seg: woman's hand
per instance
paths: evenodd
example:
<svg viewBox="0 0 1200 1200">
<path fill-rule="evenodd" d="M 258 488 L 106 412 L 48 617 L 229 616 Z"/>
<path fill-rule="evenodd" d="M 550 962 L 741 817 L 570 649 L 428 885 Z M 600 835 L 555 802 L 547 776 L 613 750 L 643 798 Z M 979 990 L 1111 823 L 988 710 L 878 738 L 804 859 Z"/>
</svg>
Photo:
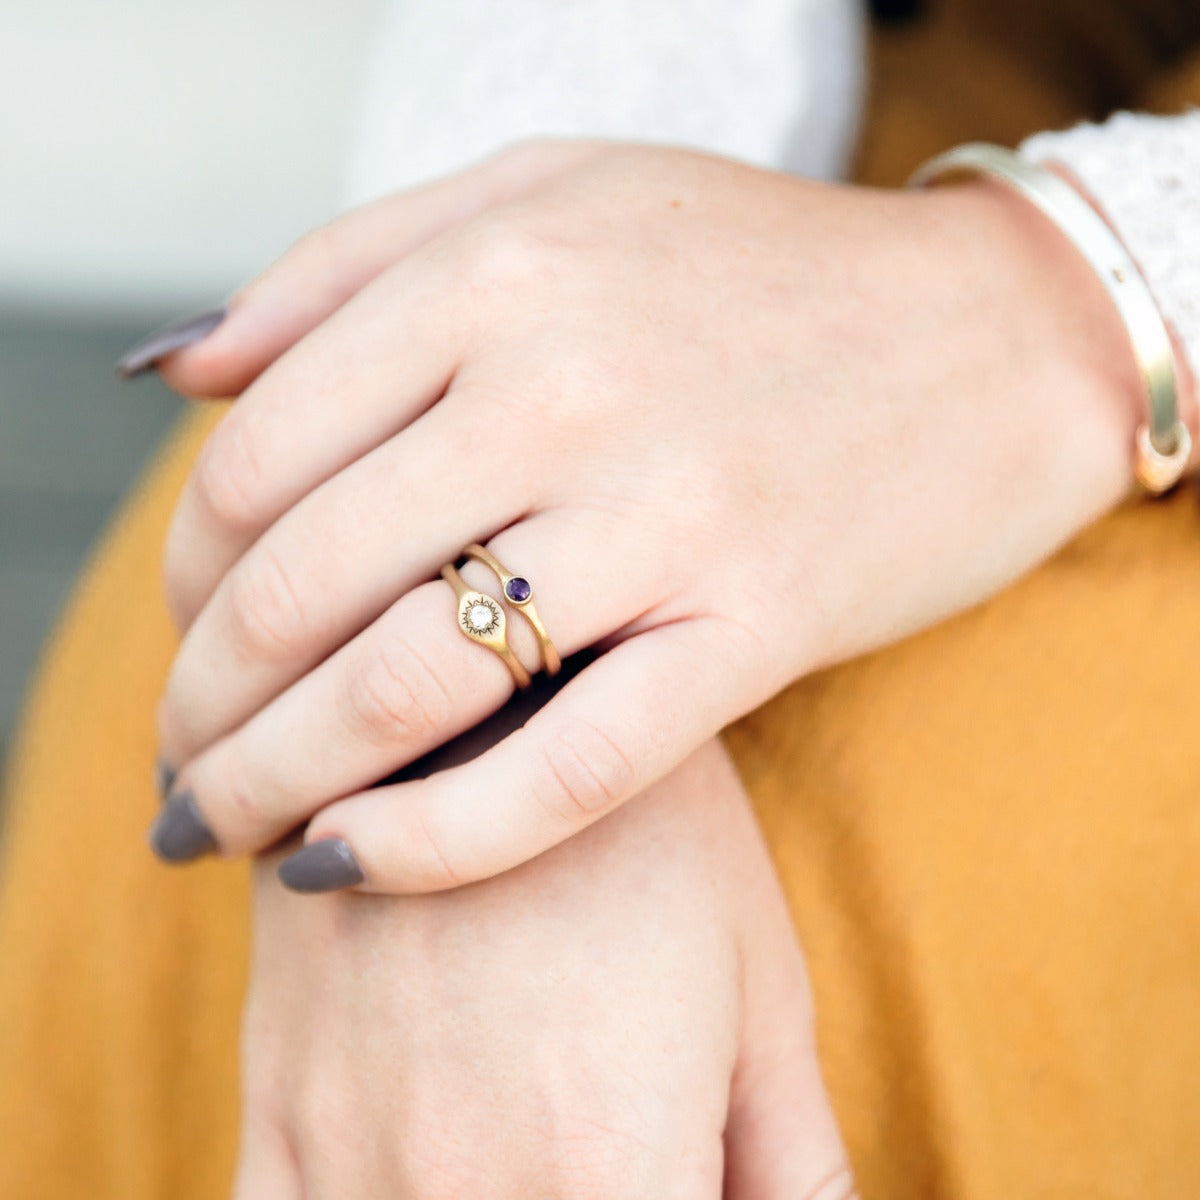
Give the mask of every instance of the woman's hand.
<svg viewBox="0 0 1200 1200">
<path fill-rule="evenodd" d="M 985 183 L 918 195 L 819 185 L 686 152 L 625 147 L 527 147 L 469 174 L 351 215 L 304 243 L 238 300 L 213 336 L 167 362 L 167 379 L 186 391 L 213 393 L 250 384 L 204 451 L 177 511 L 167 553 L 168 594 L 185 636 L 159 713 L 163 754 L 181 775 L 153 837 L 165 857 L 257 851 L 306 819 L 329 885 L 414 893 L 482 879 L 535 856 L 639 793 L 720 728 L 803 674 L 904 635 L 982 599 L 1042 559 L 1127 489 L 1138 390 L 1123 330 L 1102 288 L 1058 231 L 1019 198 Z M 487 542 L 502 562 L 532 580 L 543 619 L 564 654 L 595 643 L 612 647 L 524 727 L 478 760 L 426 781 L 362 789 L 495 710 L 513 689 L 505 665 L 456 629 L 454 594 L 436 572 L 469 541 Z M 517 652 L 536 663 L 536 645 L 515 619 Z"/>
<path fill-rule="evenodd" d="M 438 896 L 403 898 L 345 895 L 303 900 L 283 890 L 265 862 L 256 867 L 255 959 L 243 1037 L 243 1144 L 236 1196 L 241 1200 L 322 1200 L 337 1197 L 625 1197 L 751 1200 L 842 1200 L 853 1186 L 817 1069 L 805 970 L 754 822 L 723 751 L 714 742 L 618 815 L 539 859 L 498 879 Z"/>
</svg>

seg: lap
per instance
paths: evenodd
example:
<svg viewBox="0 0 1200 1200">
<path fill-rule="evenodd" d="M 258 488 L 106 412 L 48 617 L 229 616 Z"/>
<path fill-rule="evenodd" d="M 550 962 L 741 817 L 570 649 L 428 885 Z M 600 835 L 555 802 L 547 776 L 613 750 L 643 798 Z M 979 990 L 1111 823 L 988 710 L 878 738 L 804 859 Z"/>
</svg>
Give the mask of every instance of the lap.
<svg viewBox="0 0 1200 1200">
<path fill-rule="evenodd" d="M 1179 1194 L 1200 1171 L 1200 1106 L 1186 1065 L 1200 1057 L 1200 886 L 1193 868 L 1200 850 L 1200 748 L 1189 676 L 1200 659 L 1200 514 L 1190 490 L 1157 505 L 1126 505 L 991 603 L 902 644 L 803 681 L 726 734 L 750 788 L 812 966 L 824 1067 L 866 1195 Z M 172 501 L 212 415 L 195 415 L 165 453 L 93 561 L 50 645 L 11 761 L 0 908 L 0 1121 L 12 1144 L 0 1158 L 0 1195 L 223 1197 L 235 1150 L 236 1040 L 247 953 L 247 876 L 243 867 L 211 863 L 167 873 L 146 852 L 142 836 L 152 814 L 153 705 L 175 646 L 159 590 L 159 550 Z"/>
</svg>

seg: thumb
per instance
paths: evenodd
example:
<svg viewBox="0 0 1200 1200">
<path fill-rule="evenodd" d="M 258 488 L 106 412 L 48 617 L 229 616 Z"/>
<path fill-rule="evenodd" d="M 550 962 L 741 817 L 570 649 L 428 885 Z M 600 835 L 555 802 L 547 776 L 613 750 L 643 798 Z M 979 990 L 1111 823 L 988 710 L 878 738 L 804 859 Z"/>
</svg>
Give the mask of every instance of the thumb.
<svg viewBox="0 0 1200 1200">
<path fill-rule="evenodd" d="M 756 1062 L 740 1064 L 735 1076 L 726 1133 L 726 1200 L 850 1200 L 857 1195 L 850 1165 L 820 1073 L 814 1047 L 810 1043 L 786 1049 Z"/>
<path fill-rule="evenodd" d="M 851 1167 L 822 1076 L 815 1045 L 812 997 L 805 965 L 786 907 L 764 848 L 763 866 L 746 887 L 752 918 L 743 951 L 743 1033 L 732 1079 L 725 1135 L 725 1200 L 850 1200 L 857 1195 Z"/>
<path fill-rule="evenodd" d="M 232 297 L 225 307 L 159 330 L 122 357 L 117 370 L 126 377 L 157 368 L 169 386 L 188 396 L 233 396 L 245 389 L 266 367 L 388 267 L 448 229 L 496 205 L 517 198 L 534 185 L 594 154 L 596 146 L 585 142 L 546 142 L 519 143 L 464 171 L 378 200 L 348 213 L 304 236 L 271 267 Z"/>
</svg>

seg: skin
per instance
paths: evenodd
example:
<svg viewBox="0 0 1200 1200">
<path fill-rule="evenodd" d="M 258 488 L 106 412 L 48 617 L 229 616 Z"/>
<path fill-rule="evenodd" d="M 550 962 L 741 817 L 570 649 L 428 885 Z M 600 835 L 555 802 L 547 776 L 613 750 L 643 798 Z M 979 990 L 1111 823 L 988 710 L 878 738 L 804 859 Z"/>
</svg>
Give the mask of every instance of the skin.
<svg viewBox="0 0 1200 1200">
<path fill-rule="evenodd" d="M 918 196 L 827 187 L 676 150 L 531 144 L 454 178 L 379 203 L 311 236 L 232 301 L 230 317 L 207 339 L 164 363 L 166 379 L 186 394 L 243 394 L 204 452 L 179 504 L 167 551 L 167 593 L 185 636 L 159 712 L 162 749 L 227 855 L 261 851 L 292 828 L 348 841 L 375 896 L 291 897 L 258 868 L 255 971 L 245 1041 L 247 1120 L 239 1195 L 332 1195 L 349 1178 L 380 1195 L 587 1194 L 550 1127 L 597 1149 L 592 1195 L 717 1195 L 723 1128 L 729 1196 L 835 1195 L 849 1186 L 816 1079 L 801 966 L 736 787 L 688 759 L 715 731 L 805 673 L 895 639 L 983 599 L 1034 565 L 1126 494 L 1140 394 L 1123 330 L 1098 282 L 1054 227 L 1005 189 L 982 183 Z M 499 708 L 513 688 L 504 665 L 453 629 L 453 603 L 436 570 L 473 539 L 534 581 L 540 611 L 564 654 L 592 644 L 609 649 L 522 728 L 478 758 L 425 779 L 363 789 Z M 774 1164 L 783 1145 L 807 1150 L 761 1182 L 747 1164 Z M 589 1086 L 559 1090 L 561 1061 L 583 1062 Z M 537 647 L 517 621 L 513 644 L 531 666 Z M 582 1007 L 595 1021 L 583 1043 L 571 1015 Z M 641 1080 L 636 1122 L 629 1122 L 630 1079 Z M 604 945 L 611 973 L 578 947 Z"/>
<path fill-rule="evenodd" d="M 364 890 L 414 894 L 485 878 L 536 856 L 642 792 L 720 728 L 804 674 L 905 635 L 983 599 L 1037 563 L 1126 494 L 1140 399 L 1126 336 L 1100 284 L 1055 227 L 1007 189 L 983 183 L 913 195 L 821 185 L 678 150 L 570 145 L 524 146 L 471 172 L 351 215 L 307 240 L 233 302 L 229 319 L 206 341 L 168 361 L 166 378 L 186 393 L 245 392 L 206 448 L 180 502 L 167 548 L 167 592 L 185 636 L 160 706 L 161 747 L 226 855 L 259 851 L 302 822 L 311 838 L 343 837 L 365 871 Z M 534 581 L 540 612 L 564 654 L 594 643 L 613 647 L 528 724 L 480 759 L 428 781 L 362 789 L 496 709 L 513 689 L 504 664 L 460 635 L 439 566 L 473 539 Z M 534 646 L 513 621 L 518 652 L 535 664 Z"/>
<path fill-rule="evenodd" d="M 621 812 L 532 862 L 495 879 L 436 896 L 401 898 L 344 893 L 303 898 L 280 887 L 268 856 L 255 867 L 255 955 L 243 1037 L 244 1122 L 235 1200 L 395 1196 L 413 1200 L 469 1196 L 521 1200 L 534 1196 L 738 1200 L 845 1200 L 854 1186 L 815 1061 L 811 1005 L 804 967 L 752 815 L 724 751 L 714 741 Z"/>
</svg>

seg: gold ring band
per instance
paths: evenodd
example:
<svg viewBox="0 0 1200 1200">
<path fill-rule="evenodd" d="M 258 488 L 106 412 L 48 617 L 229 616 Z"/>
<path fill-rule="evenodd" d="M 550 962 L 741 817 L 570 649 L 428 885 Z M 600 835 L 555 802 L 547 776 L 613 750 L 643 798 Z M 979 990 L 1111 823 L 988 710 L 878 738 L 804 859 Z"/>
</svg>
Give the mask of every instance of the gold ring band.
<svg viewBox="0 0 1200 1200">
<path fill-rule="evenodd" d="M 513 652 L 508 642 L 506 628 L 507 620 L 501 605 L 492 597 L 468 587 L 453 564 L 446 564 L 440 573 L 452 587 L 457 598 L 458 626 L 464 635 L 490 649 L 500 657 L 508 668 L 518 688 L 527 689 L 532 682 L 530 674 Z"/>
<path fill-rule="evenodd" d="M 526 577 L 511 573 L 492 553 L 480 544 L 472 543 L 464 548 L 462 556 L 479 562 L 494 572 L 500 580 L 505 602 L 525 618 L 538 638 L 545 670 L 550 677 L 557 674 L 561 667 L 561 658 L 535 606 L 532 586 Z"/>
</svg>

